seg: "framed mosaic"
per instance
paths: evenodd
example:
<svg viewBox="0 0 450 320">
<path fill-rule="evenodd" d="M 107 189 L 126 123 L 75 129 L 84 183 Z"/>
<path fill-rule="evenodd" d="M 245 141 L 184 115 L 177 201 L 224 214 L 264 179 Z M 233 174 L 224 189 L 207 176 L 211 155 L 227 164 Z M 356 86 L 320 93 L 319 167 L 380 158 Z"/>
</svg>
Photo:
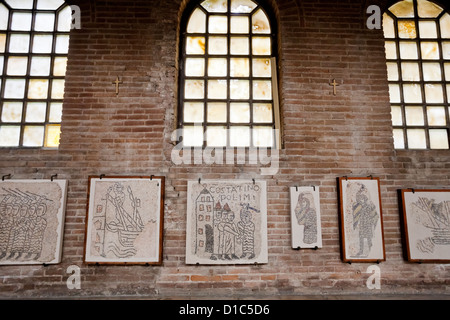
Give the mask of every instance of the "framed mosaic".
<svg viewBox="0 0 450 320">
<path fill-rule="evenodd" d="M 401 189 L 399 193 L 400 208 L 403 228 L 403 239 L 407 260 L 413 262 L 446 263 L 450 263 L 450 190 L 428 189 Z"/>
<path fill-rule="evenodd" d="M 165 178 L 161 176 L 138 176 L 134 177 L 118 176 L 89 176 L 88 205 L 86 222 L 85 263 L 90 264 L 147 264 L 158 265 L 162 263 L 162 245 L 164 201 L 164 188 Z"/>
<path fill-rule="evenodd" d="M 267 232 L 267 197 L 266 182 L 257 180 L 250 181 L 236 180 L 200 180 L 198 181 L 188 181 L 186 260 L 186 264 L 210 264 L 214 265 L 235 264 L 262 264 L 268 262 Z"/>
<path fill-rule="evenodd" d="M 338 178 L 340 224 L 341 238 L 342 258 L 344 262 L 376 262 L 385 261 L 385 253 L 382 212 L 379 178 L 345 177 Z"/>
<path fill-rule="evenodd" d="M 0 181 L 0 265 L 47 264 L 56 264 L 61 262 L 64 224 L 67 193 L 67 180 L 8 180 Z"/>
<path fill-rule="evenodd" d="M 290 187 L 291 225 L 291 233 L 292 249 L 313 248 L 317 249 L 322 247 L 322 236 L 321 229 L 320 208 L 319 187 Z"/>
</svg>

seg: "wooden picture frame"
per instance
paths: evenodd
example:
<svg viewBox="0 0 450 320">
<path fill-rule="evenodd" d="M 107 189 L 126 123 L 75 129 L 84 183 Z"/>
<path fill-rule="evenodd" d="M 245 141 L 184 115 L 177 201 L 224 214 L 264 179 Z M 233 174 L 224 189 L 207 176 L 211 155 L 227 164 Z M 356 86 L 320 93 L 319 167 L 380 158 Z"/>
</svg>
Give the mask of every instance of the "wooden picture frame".
<svg viewBox="0 0 450 320">
<path fill-rule="evenodd" d="M 342 261 L 347 262 L 378 262 L 386 260 L 383 227 L 380 182 L 379 178 L 369 177 L 337 177 L 338 186 L 341 242 Z"/>
<path fill-rule="evenodd" d="M 399 204 L 401 217 L 403 242 L 406 259 L 411 262 L 424 263 L 450 263 L 450 190 L 436 189 L 399 189 Z"/>
<path fill-rule="evenodd" d="M 0 180 L 0 202 L 2 206 L 0 213 L 0 265 L 6 265 L 57 264 L 61 262 L 62 256 L 62 247 L 67 195 L 67 180 L 33 180 Z"/>
<path fill-rule="evenodd" d="M 320 213 L 320 192 L 319 187 L 312 186 L 314 187 L 290 187 L 290 199 L 291 221 L 291 245 L 293 249 L 298 249 L 311 248 L 315 249 L 322 248 L 321 216 Z"/>
<path fill-rule="evenodd" d="M 187 224 L 186 247 L 186 264 L 222 265 L 241 264 L 263 264 L 268 263 L 267 220 L 267 193 L 266 182 L 261 180 L 194 180 L 188 181 L 187 196 Z"/>
<path fill-rule="evenodd" d="M 84 262 L 88 264 L 134 264 L 157 265 L 162 264 L 164 204 L 165 176 L 101 176 L 89 176 Z"/>
</svg>

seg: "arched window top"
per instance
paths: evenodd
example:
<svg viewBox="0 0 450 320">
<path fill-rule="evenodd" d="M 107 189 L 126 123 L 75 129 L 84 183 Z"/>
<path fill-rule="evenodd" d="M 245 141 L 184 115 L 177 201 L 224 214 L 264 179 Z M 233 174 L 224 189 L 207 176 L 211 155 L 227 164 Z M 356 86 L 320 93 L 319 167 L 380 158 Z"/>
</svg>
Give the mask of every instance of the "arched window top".
<svg viewBox="0 0 450 320">
<path fill-rule="evenodd" d="M 450 84 L 450 15 L 440 6 L 434 2 L 423 0 L 404 0 L 395 3 L 386 10 L 383 17 L 383 27 L 385 39 L 387 66 L 392 114 L 394 145 L 396 149 L 449 149 L 450 143 L 450 120 L 449 116 Z"/>
</svg>

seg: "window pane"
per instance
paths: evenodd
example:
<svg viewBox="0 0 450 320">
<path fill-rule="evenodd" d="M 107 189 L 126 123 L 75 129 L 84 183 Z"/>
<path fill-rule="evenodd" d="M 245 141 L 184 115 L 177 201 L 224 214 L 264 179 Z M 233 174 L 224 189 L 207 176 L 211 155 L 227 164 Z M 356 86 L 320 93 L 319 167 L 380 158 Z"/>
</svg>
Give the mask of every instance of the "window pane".
<svg viewBox="0 0 450 320">
<path fill-rule="evenodd" d="M 418 0 L 418 11 L 419 17 L 424 18 L 434 18 L 438 16 L 442 11 L 443 9 L 430 1 L 422 0 Z"/>
<path fill-rule="evenodd" d="M 33 38 L 33 47 L 32 52 L 35 53 L 51 53 L 52 49 L 53 40 L 53 36 L 51 35 L 35 35 Z"/>
<path fill-rule="evenodd" d="M 189 54 L 204 54 L 205 52 L 205 38 L 203 37 L 187 37 L 186 44 L 186 53 Z"/>
<path fill-rule="evenodd" d="M 11 7 L 17 9 L 32 9 L 33 7 L 33 0 L 5 0 L 10 6 Z"/>
<path fill-rule="evenodd" d="M 446 81 L 450 81 L 450 63 L 446 63 L 444 64 L 445 74 L 445 79 Z M 448 93 L 450 93 L 449 91 Z"/>
<path fill-rule="evenodd" d="M 440 21 L 441 33 L 441 37 L 444 38 L 450 38 L 450 16 L 447 12 L 446 14 L 444 14 Z"/>
<path fill-rule="evenodd" d="M 449 145 L 448 138 L 447 129 L 430 129 L 429 132 L 430 144 L 430 148 L 433 149 L 449 149 Z"/>
<path fill-rule="evenodd" d="M 48 89 L 49 81 L 46 79 L 31 79 L 29 82 L 28 94 L 28 98 L 31 99 L 46 99 L 48 96 Z"/>
<path fill-rule="evenodd" d="M 421 88 L 419 84 L 404 84 L 403 87 L 404 101 L 407 103 L 421 103 L 422 101 L 422 93 Z"/>
<path fill-rule="evenodd" d="M 271 81 L 254 81 L 253 84 L 253 98 L 259 100 L 271 100 L 272 98 L 272 92 Z"/>
<path fill-rule="evenodd" d="M 206 0 L 201 3 L 201 6 L 205 8 L 207 11 L 212 12 L 227 12 L 227 1 L 221 0 Z"/>
<path fill-rule="evenodd" d="M 66 72 L 67 64 L 67 57 L 56 57 L 54 60 L 53 76 L 65 76 Z"/>
<path fill-rule="evenodd" d="M 227 130 L 225 126 L 210 126 L 212 127 L 208 127 L 206 132 L 207 146 L 212 147 L 225 147 L 227 144 Z"/>
<path fill-rule="evenodd" d="M 61 122 L 62 118 L 62 110 L 63 104 L 61 103 L 51 103 L 50 108 L 49 118 L 49 122 Z"/>
<path fill-rule="evenodd" d="M 211 37 L 209 38 L 208 47 L 208 53 L 211 54 L 227 54 L 228 50 L 227 49 L 227 38 L 225 37 Z"/>
<path fill-rule="evenodd" d="M 49 76 L 50 72 L 50 66 L 51 58 L 49 57 L 43 57 L 34 56 L 31 60 L 31 64 L 30 75 L 35 76 Z"/>
<path fill-rule="evenodd" d="M 5 52 L 6 40 L 6 34 L 0 34 L 0 53 L 4 53 Z"/>
<path fill-rule="evenodd" d="M 395 42 L 387 41 L 385 43 L 386 58 L 389 59 L 397 59 L 397 51 Z"/>
<path fill-rule="evenodd" d="M 271 60 L 267 58 L 265 59 L 253 59 L 253 76 L 256 77 L 271 77 Z"/>
<path fill-rule="evenodd" d="M 425 130 L 423 129 L 407 129 L 407 133 L 408 147 L 411 149 L 426 149 L 426 141 Z"/>
<path fill-rule="evenodd" d="M 427 107 L 427 111 L 428 123 L 431 126 L 444 126 L 446 125 L 446 121 L 445 108 L 443 107 Z"/>
<path fill-rule="evenodd" d="M 437 42 L 422 42 L 421 45 L 422 59 L 439 59 L 439 47 Z"/>
<path fill-rule="evenodd" d="M 14 12 L 12 15 L 11 30 L 18 31 L 30 31 L 31 29 L 32 14 L 30 13 Z"/>
<path fill-rule="evenodd" d="M 231 103 L 230 106 L 230 122 L 235 123 L 249 123 L 250 121 L 250 111 L 249 104 L 247 103 Z"/>
<path fill-rule="evenodd" d="M 35 17 L 35 28 L 34 26 L 35 31 L 53 31 L 54 29 L 55 16 L 54 13 L 37 13 Z"/>
<path fill-rule="evenodd" d="M 3 73 L 4 57 L 3 55 L 0 55 L 0 75 L 4 74 Z M 0 84 L 1 86 L 1 82 Z"/>
<path fill-rule="evenodd" d="M 388 64 L 387 62 L 387 66 L 388 80 L 391 81 L 396 81 L 399 79 L 398 72 L 398 68 L 397 63 L 393 63 L 389 62 Z"/>
<path fill-rule="evenodd" d="M 39 9 L 46 10 L 57 9 L 65 2 L 62 0 L 38 0 L 37 8 Z"/>
<path fill-rule="evenodd" d="M 204 81 L 202 80 L 186 80 L 185 83 L 185 98 L 190 99 L 200 99 L 204 98 Z"/>
<path fill-rule="evenodd" d="M 239 99 L 249 99 L 249 94 L 250 88 L 249 81 L 247 80 L 230 80 L 230 98 L 238 100 Z"/>
<path fill-rule="evenodd" d="M 184 104 L 183 117 L 184 115 L 184 122 L 203 122 L 204 118 L 204 104 L 202 103 L 186 102 Z"/>
<path fill-rule="evenodd" d="M 395 34 L 394 21 L 387 13 L 383 14 L 383 27 L 384 37 L 387 38 L 395 38 Z"/>
<path fill-rule="evenodd" d="M 402 79 L 405 81 L 420 81 L 419 63 L 406 62 L 402 62 L 401 66 L 402 74 Z"/>
<path fill-rule="evenodd" d="M 400 92 L 399 85 L 393 84 L 389 84 L 389 88 L 390 100 L 391 103 L 400 103 Z"/>
<path fill-rule="evenodd" d="M 232 16 L 231 18 L 230 29 L 230 33 L 249 33 L 249 21 L 248 17 L 244 16 Z"/>
<path fill-rule="evenodd" d="M 419 25 L 420 35 L 421 38 L 437 38 L 437 29 L 436 22 L 432 21 L 419 21 Z"/>
<path fill-rule="evenodd" d="M 261 9 L 260 9 L 256 11 L 256 12 L 252 17 L 252 32 L 255 33 L 259 33 L 270 34 L 270 25 L 266 15 Z"/>
<path fill-rule="evenodd" d="M 227 74 L 227 59 L 225 58 L 211 58 L 209 59 L 208 60 L 208 76 L 226 76 Z"/>
<path fill-rule="evenodd" d="M 225 16 L 210 16 L 209 19 L 209 32 L 212 33 L 218 33 L 222 34 L 228 32 L 228 18 Z"/>
<path fill-rule="evenodd" d="M 257 123 L 269 123 L 273 121 L 272 110 L 272 104 L 254 104 L 253 107 L 253 121 Z"/>
<path fill-rule="evenodd" d="M 61 130 L 60 125 L 47 125 L 46 127 L 45 140 L 44 147 L 54 148 L 59 146 Z"/>
<path fill-rule="evenodd" d="M 253 37 L 252 40 L 252 53 L 255 55 L 270 55 L 271 53 L 271 39 L 268 37 Z"/>
<path fill-rule="evenodd" d="M 186 58 L 186 66 L 185 75 L 188 76 L 204 76 L 205 66 L 205 60 L 202 58 Z"/>
<path fill-rule="evenodd" d="M 226 99 L 227 97 L 227 80 L 209 80 L 208 83 L 208 98 L 211 99 Z"/>
<path fill-rule="evenodd" d="M 213 123 L 220 123 L 227 122 L 227 107 L 226 103 L 208 103 L 207 108 L 207 121 Z"/>
<path fill-rule="evenodd" d="M 409 38 L 412 39 L 416 38 L 416 29 L 415 22 L 412 20 L 401 20 L 399 21 L 398 22 L 398 34 L 400 38 L 407 39 Z"/>
<path fill-rule="evenodd" d="M 249 0 L 231 0 L 231 12 L 234 13 L 250 13 L 255 7 L 256 9 L 256 5 L 253 1 Z"/>
<path fill-rule="evenodd" d="M 442 85 L 434 84 L 429 84 L 429 83 L 425 85 L 425 90 L 426 102 L 429 103 L 442 103 L 444 102 L 443 95 L 443 90 Z"/>
<path fill-rule="evenodd" d="M 203 127 L 201 126 L 185 126 L 183 129 L 183 142 L 184 146 L 199 147 L 203 146 Z"/>
<path fill-rule="evenodd" d="M 249 53 L 249 39 L 245 37 L 232 37 L 230 41 L 230 53 L 234 55 L 248 55 Z"/>
<path fill-rule="evenodd" d="M 237 126 L 232 126 L 234 127 L 230 127 L 230 146 L 237 147 L 249 147 L 250 145 L 250 129 L 249 127 Z"/>
<path fill-rule="evenodd" d="M 392 124 L 395 126 L 403 125 L 402 112 L 402 111 L 401 107 L 397 106 L 392 106 L 391 109 Z"/>
<path fill-rule="evenodd" d="M 62 54 L 66 54 L 68 53 L 69 43 L 69 36 L 67 35 L 58 35 L 56 38 L 55 54 L 56 53 Z"/>
<path fill-rule="evenodd" d="M 423 111 L 422 107 L 405 107 L 405 110 L 406 124 L 411 126 L 414 125 L 424 125 L 424 118 Z"/>
<path fill-rule="evenodd" d="M 427 81 L 440 81 L 442 80 L 441 69 L 441 65 L 438 63 L 424 63 L 423 66 L 423 70 L 424 80 Z"/>
<path fill-rule="evenodd" d="M 9 52 L 14 53 L 28 53 L 29 49 L 29 42 L 30 36 L 27 34 L 11 34 L 10 39 L 9 48 Z"/>
<path fill-rule="evenodd" d="M 4 97 L 6 98 L 19 99 L 23 99 L 25 94 L 25 79 L 6 79 L 5 86 Z"/>
<path fill-rule="evenodd" d="M 249 59 L 245 58 L 231 58 L 230 61 L 230 76 L 235 77 L 248 77 L 249 75 Z"/>
<path fill-rule="evenodd" d="M 72 18 L 72 11 L 70 7 L 71 6 L 67 6 L 59 13 L 58 18 L 58 23 L 57 30 L 61 32 L 69 32 L 71 28 Z"/>
<path fill-rule="evenodd" d="M 443 50 L 443 58 L 446 59 L 450 59 L 450 42 L 442 42 Z"/>
<path fill-rule="evenodd" d="M 199 8 L 195 9 L 190 18 L 188 23 L 187 30 L 188 33 L 205 33 L 206 31 L 206 16 Z"/>
<path fill-rule="evenodd" d="M 21 102 L 4 102 L 2 111 L 1 120 L 3 122 L 21 122 L 22 118 L 22 113 L 23 103 Z"/>
<path fill-rule="evenodd" d="M 403 129 L 394 129 L 393 132 L 394 144 L 394 148 L 397 149 L 404 149 L 405 147 L 404 140 L 404 136 Z"/>
<path fill-rule="evenodd" d="M 44 136 L 44 126 L 25 126 L 24 130 L 23 141 L 23 146 L 30 147 L 41 147 L 43 146 Z"/>
<path fill-rule="evenodd" d="M 19 145 L 20 133 L 20 126 L 0 126 L 0 146 L 3 147 L 16 147 Z"/>
<path fill-rule="evenodd" d="M 256 147 L 273 147 L 273 129 L 270 127 L 255 127 L 252 129 L 253 135 L 253 145 Z"/>
<path fill-rule="evenodd" d="M 0 2 L 0 30 L 6 30 L 8 25 L 8 20 L 9 12 L 7 8 L 2 4 Z"/>
<path fill-rule="evenodd" d="M 404 42 L 400 42 L 400 57 L 403 59 L 418 59 L 418 52 L 416 43 Z"/>
<path fill-rule="evenodd" d="M 9 57 L 7 67 L 7 75 L 19 76 L 23 76 L 27 74 L 28 58 L 26 57 Z"/>
<path fill-rule="evenodd" d="M 396 17 L 403 18 L 407 18 L 414 17 L 414 9 L 412 1 L 401 1 L 391 6 L 389 9 Z"/>
<path fill-rule="evenodd" d="M 25 121 L 33 123 L 38 122 L 45 122 L 46 114 L 46 103 L 44 102 L 36 102 L 32 103 L 27 104 Z"/>
</svg>

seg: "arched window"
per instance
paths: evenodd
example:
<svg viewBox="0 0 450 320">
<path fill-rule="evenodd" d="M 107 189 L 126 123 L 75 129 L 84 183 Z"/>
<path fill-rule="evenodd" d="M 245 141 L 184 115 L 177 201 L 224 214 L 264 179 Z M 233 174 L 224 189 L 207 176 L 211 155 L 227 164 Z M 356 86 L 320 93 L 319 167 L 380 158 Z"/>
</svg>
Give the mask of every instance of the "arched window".
<svg viewBox="0 0 450 320">
<path fill-rule="evenodd" d="M 64 86 L 69 40 L 69 33 L 71 26 L 71 8 L 62 0 L 0 0 L 0 147 L 38 147 L 55 148 L 59 146 L 60 128 L 64 90 Z"/>
<path fill-rule="evenodd" d="M 278 145 L 275 130 L 279 128 L 276 74 L 276 34 L 270 13 L 255 0 L 197 0 L 186 9 L 182 19 L 180 43 L 178 127 L 183 129 L 183 146 L 210 147 L 274 147 Z"/>
<path fill-rule="evenodd" d="M 393 127 L 395 149 L 449 149 L 449 138 L 450 122 L 449 115 L 450 73 L 450 15 L 441 7 L 432 1 L 420 0 L 406 0 L 395 3 L 384 13 L 383 24 L 385 39 L 387 64 Z"/>
</svg>

